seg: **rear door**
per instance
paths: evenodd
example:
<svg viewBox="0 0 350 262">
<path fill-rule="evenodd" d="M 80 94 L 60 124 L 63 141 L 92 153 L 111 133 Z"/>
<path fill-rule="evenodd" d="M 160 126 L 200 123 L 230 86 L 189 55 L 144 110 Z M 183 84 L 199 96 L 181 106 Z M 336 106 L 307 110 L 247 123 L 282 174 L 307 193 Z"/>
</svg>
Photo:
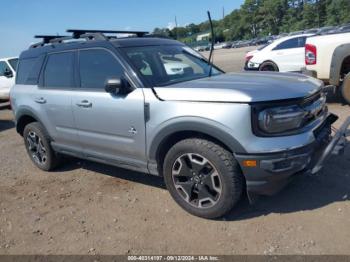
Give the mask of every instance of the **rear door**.
<svg viewBox="0 0 350 262">
<path fill-rule="evenodd" d="M 72 104 L 78 136 L 86 157 L 103 161 L 112 162 L 120 165 L 133 163 L 140 167 L 139 165 L 144 165 L 146 161 L 145 152 L 145 130 L 144 107 L 144 97 L 142 89 L 138 88 L 128 94 L 113 94 L 105 92 L 105 84 L 108 79 L 115 78 L 119 78 L 127 74 L 119 59 L 114 53 L 107 49 L 101 48 L 79 50 L 79 59 L 78 74 L 80 77 L 80 88 L 72 96 Z"/>
<path fill-rule="evenodd" d="M 40 108 L 40 111 L 44 117 L 42 117 L 45 125 L 57 146 L 66 151 L 75 153 L 80 151 L 80 145 L 75 127 L 72 109 L 72 95 L 75 91 L 75 79 L 74 68 L 76 53 L 76 51 L 65 51 L 63 52 L 51 53 L 47 55 L 45 65 L 41 75 L 39 90 L 31 97 Z"/>
<path fill-rule="evenodd" d="M 276 46 L 271 52 L 272 52 L 273 61 L 277 64 L 280 72 L 296 72 L 301 71 L 301 69 L 304 65 L 304 49 L 306 37 L 297 37 L 284 41 Z"/>
</svg>

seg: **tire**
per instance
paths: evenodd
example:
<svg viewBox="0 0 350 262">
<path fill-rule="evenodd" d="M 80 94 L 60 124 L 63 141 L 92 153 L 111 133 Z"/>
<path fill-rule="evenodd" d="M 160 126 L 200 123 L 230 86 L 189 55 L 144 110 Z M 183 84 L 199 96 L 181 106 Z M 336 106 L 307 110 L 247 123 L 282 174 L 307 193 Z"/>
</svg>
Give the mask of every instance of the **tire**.
<svg viewBox="0 0 350 262">
<path fill-rule="evenodd" d="M 186 139 L 179 142 L 172 147 L 168 152 L 164 160 L 163 171 L 166 186 L 174 200 L 184 209 L 188 212 L 194 215 L 205 218 L 217 218 L 222 216 L 229 212 L 241 198 L 244 186 L 242 173 L 237 162 L 231 153 L 222 147 L 208 140 L 193 138 L 195 139 Z"/>
<path fill-rule="evenodd" d="M 44 127 L 40 123 L 36 122 L 33 122 L 25 126 L 23 134 L 24 141 L 27 152 L 30 158 L 35 165 L 42 170 L 46 171 L 50 171 L 57 167 L 60 161 L 59 156 L 55 153 L 50 144 L 50 139 Z"/>
<path fill-rule="evenodd" d="M 260 71 L 273 71 L 277 72 L 279 71 L 278 66 L 274 63 L 270 61 L 265 61 L 267 62 L 264 62 L 260 65 L 259 70 Z"/>
<path fill-rule="evenodd" d="M 343 98 L 348 105 L 350 105 L 350 73 L 348 73 L 344 78 L 344 80 L 340 88 L 341 94 Z"/>
</svg>

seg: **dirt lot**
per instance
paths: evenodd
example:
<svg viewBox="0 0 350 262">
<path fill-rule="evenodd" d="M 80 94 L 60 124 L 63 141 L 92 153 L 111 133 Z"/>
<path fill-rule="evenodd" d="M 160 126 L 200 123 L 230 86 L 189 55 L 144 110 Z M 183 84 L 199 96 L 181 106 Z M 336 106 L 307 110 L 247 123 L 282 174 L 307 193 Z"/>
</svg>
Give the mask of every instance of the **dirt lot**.
<svg viewBox="0 0 350 262">
<path fill-rule="evenodd" d="M 26 155 L 22 138 L 15 133 L 10 110 L 1 110 L 0 118 L 0 254 L 247 254 L 350 254 L 350 149 L 346 150 L 345 156 L 332 158 L 322 172 L 315 176 L 301 176 L 278 195 L 271 197 L 263 197 L 254 206 L 250 206 L 246 198 L 224 219 L 216 220 L 206 220 L 189 215 L 175 203 L 165 189 L 163 179 L 112 167 L 75 159 L 68 159 L 62 168 L 52 173 L 42 172 L 35 168 Z M 241 70 L 245 49 L 239 50 L 216 50 L 214 61 L 228 71 Z M 345 118 L 350 112 L 348 107 L 335 102 L 330 104 L 330 109 Z"/>
</svg>

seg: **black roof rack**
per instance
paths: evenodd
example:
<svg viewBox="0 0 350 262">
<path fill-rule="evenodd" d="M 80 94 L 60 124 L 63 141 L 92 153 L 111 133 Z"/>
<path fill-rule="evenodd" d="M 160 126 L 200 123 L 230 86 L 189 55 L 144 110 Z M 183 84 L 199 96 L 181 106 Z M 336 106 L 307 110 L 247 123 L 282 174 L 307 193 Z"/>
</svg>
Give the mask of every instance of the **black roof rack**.
<svg viewBox="0 0 350 262">
<path fill-rule="evenodd" d="M 51 40 L 56 39 L 67 37 L 68 36 L 52 35 L 35 35 L 34 38 L 39 39 L 37 38 L 42 39 L 42 43 L 47 44 L 45 43 L 50 43 Z"/>
<path fill-rule="evenodd" d="M 67 36 L 53 35 L 35 35 L 34 38 L 38 39 L 42 39 L 42 41 L 34 44 L 29 47 L 32 48 L 36 48 L 42 46 L 43 46 L 52 42 L 52 41 L 58 39 L 56 40 L 62 41 L 63 38 L 67 38 Z"/>
<path fill-rule="evenodd" d="M 47 35 L 36 35 L 35 38 L 41 38 L 42 40 L 41 42 L 31 45 L 30 48 L 34 48 L 41 47 L 47 44 L 51 44 L 62 43 L 66 40 L 78 39 L 95 40 L 106 40 L 115 39 L 119 38 L 115 35 L 111 36 L 110 35 L 106 36 L 105 34 L 132 34 L 138 37 L 142 37 L 149 34 L 149 32 L 143 31 L 131 31 L 109 30 L 93 30 L 73 29 L 69 29 L 65 31 L 72 34 L 72 36 Z"/>
<path fill-rule="evenodd" d="M 133 34 L 137 36 L 137 37 L 141 37 L 144 36 L 150 32 L 144 31 L 129 31 L 111 30 L 92 30 L 74 29 L 69 29 L 65 31 L 67 32 L 72 33 L 74 38 L 79 38 L 83 35 L 91 33 L 93 34 L 96 33 L 103 34 L 107 33 L 112 34 Z"/>
</svg>

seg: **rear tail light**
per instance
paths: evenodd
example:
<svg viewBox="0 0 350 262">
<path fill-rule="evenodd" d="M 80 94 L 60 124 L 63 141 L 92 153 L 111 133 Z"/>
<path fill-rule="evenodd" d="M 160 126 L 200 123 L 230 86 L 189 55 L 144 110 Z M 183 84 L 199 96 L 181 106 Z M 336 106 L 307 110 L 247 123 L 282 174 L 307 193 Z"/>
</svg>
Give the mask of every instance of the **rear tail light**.
<svg viewBox="0 0 350 262">
<path fill-rule="evenodd" d="M 305 47 L 305 64 L 308 65 L 315 65 L 317 62 L 317 50 L 316 46 L 315 46 L 311 44 L 306 44 Z"/>
</svg>

